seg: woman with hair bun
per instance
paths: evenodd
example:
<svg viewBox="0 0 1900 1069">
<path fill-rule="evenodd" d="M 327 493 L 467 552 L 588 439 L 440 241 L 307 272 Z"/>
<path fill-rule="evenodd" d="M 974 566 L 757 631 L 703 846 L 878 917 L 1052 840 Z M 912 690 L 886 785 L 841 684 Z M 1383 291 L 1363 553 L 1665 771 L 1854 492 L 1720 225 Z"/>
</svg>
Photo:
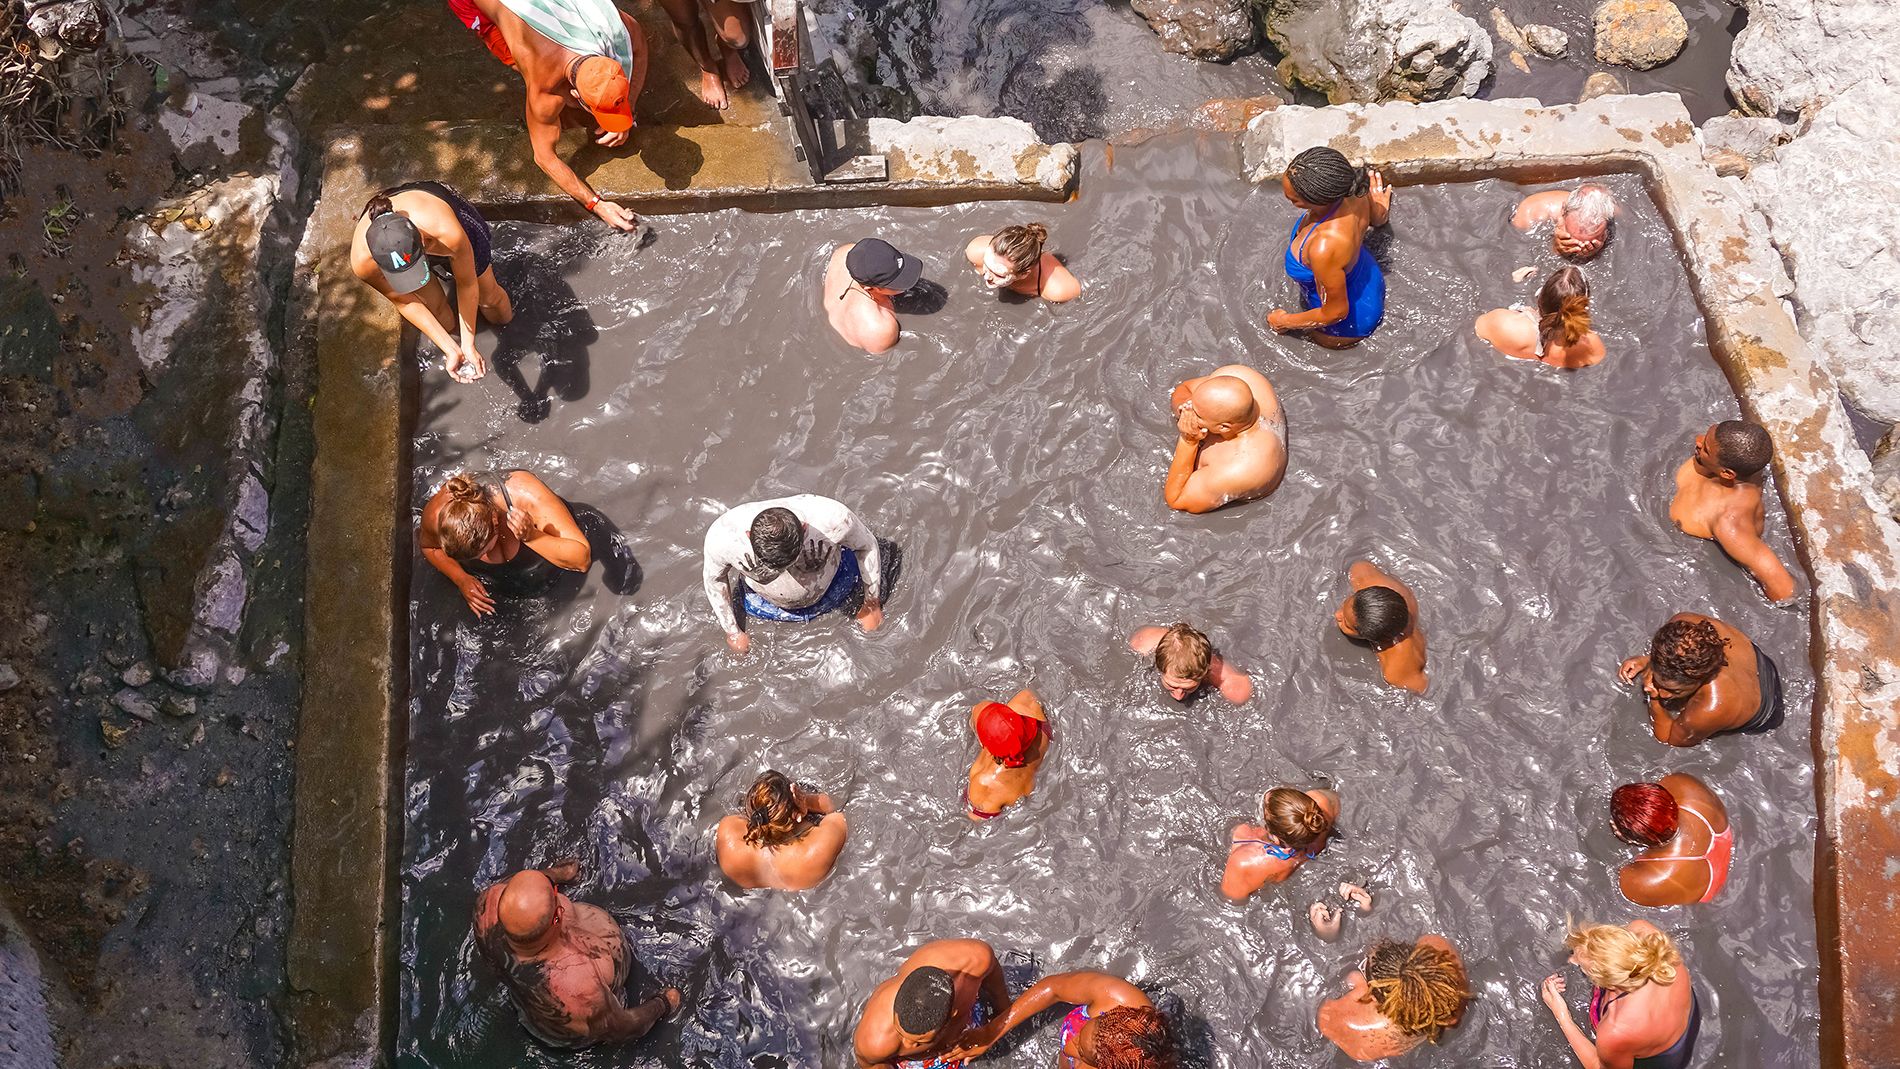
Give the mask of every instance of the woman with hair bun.
<svg viewBox="0 0 1900 1069">
<path fill-rule="evenodd" d="M 1612 829 L 1623 842 L 1644 848 L 1644 852 L 1621 868 L 1618 879 L 1624 896 L 1636 904 L 1659 907 L 1711 902 L 1721 890 L 1729 870 L 1733 847 L 1733 831 L 1721 800 L 1695 776 L 1674 772 L 1657 783 L 1623 784 L 1613 791 L 1610 804 Z"/>
<path fill-rule="evenodd" d="M 421 514 L 419 542 L 424 557 L 455 584 L 471 610 L 481 617 L 495 612 L 494 597 L 522 597 L 542 590 L 557 570 L 583 572 L 591 565 L 591 548 L 567 506 L 546 484 L 529 472 L 514 469 L 495 480 L 466 473 L 454 475 L 428 501 Z"/>
<path fill-rule="evenodd" d="M 1651 710 L 1653 731 L 1658 742 L 1687 748 L 1718 734 L 1764 734 L 1781 725 L 1785 714 L 1778 666 L 1739 629 L 1713 618 L 1688 612 L 1676 614 L 1654 634 L 1649 654 L 1630 657 L 1619 666 L 1619 678 L 1624 684 L 1640 683 Z"/>
<path fill-rule="evenodd" d="M 1315 858 L 1326 846 L 1336 822 L 1340 804 L 1337 793 L 1328 789 L 1303 790 L 1279 785 L 1266 793 L 1263 800 L 1263 826 L 1241 824 L 1234 829 L 1221 887 L 1223 894 L 1234 900 L 1242 900 L 1269 883 L 1281 883 L 1290 877 L 1307 860 Z"/>
<path fill-rule="evenodd" d="M 1009 225 L 994 234 L 978 235 L 966 246 L 966 258 L 992 290 L 1005 289 L 1028 296 L 1038 296 L 1052 303 L 1065 303 L 1080 295 L 1080 284 L 1073 274 L 1053 255 L 1045 251 L 1049 230 L 1041 223 Z"/>
<path fill-rule="evenodd" d="M 1589 289 L 1584 274 L 1574 266 L 1564 266 L 1551 274 L 1540 290 L 1536 311 L 1521 303 L 1484 313 L 1475 321 L 1476 334 L 1507 357 L 1539 361 L 1558 368 L 1573 369 L 1594 365 L 1604 359 L 1606 352 L 1600 336 L 1591 328 Z"/>
<path fill-rule="evenodd" d="M 847 840 L 846 820 L 829 795 L 803 783 L 795 783 L 776 770 L 768 770 L 759 776 L 746 794 L 743 813 L 724 816 L 716 829 L 716 854 L 722 871 L 740 886 L 751 889 L 805 890 L 821 882 L 831 871 Z"/>
<path fill-rule="evenodd" d="M 1315 146 L 1294 156 L 1282 178 L 1283 195 L 1304 212 L 1293 228 L 1285 254 L 1285 270 L 1301 290 L 1305 310 L 1294 314 L 1275 307 L 1267 316 L 1267 326 L 1278 332 L 1305 331 L 1316 342 L 1329 348 L 1348 348 L 1372 333 L 1382 320 L 1386 284 L 1379 266 L 1365 246 L 1366 230 L 1386 224 L 1392 194 L 1382 175 L 1353 164 L 1333 148 Z"/>
<path fill-rule="evenodd" d="M 1685 1069 L 1691 1062 L 1702 1016 L 1691 978 L 1675 945 L 1665 933 L 1646 921 L 1636 919 L 1626 927 L 1598 924 L 1570 925 L 1564 943 L 1572 952 L 1570 959 L 1594 985 L 1587 1012 L 1596 1037 L 1593 1043 L 1573 1018 L 1565 998 L 1566 982 L 1560 973 L 1544 979 L 1540 994 L 1585 1069 Z"/>
</svg>

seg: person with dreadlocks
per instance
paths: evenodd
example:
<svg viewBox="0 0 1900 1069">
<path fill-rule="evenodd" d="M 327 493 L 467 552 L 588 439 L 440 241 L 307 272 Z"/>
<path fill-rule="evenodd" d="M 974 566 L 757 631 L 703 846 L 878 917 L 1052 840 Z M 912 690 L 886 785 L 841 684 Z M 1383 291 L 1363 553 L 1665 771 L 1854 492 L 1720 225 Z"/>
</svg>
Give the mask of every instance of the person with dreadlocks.
<svg viewBox="0 0 1900 1069">
<path fill-rule="evenodd" d="M 1474 325 L 1477 335 L 1507 357 L 1538 361 L 1560 369 L 1575 369 L 1595 365 L 1607 355 L 1600 335 L 1591 328 L 1589 287 L 1581 270 L 1567 264 L 1551 274 L 1540 290 L 1535 308 L 1522 304 L 1491 310 L 1478 317 Z"/>
<path fill-rule="evenodd" d="M 740 601 L 747 615 L 776 621 L 805 622 L 846 605 L 861 586 L 863 594 L 855 619 L 868 632 L 882 625 L 880 551 L 872 531 L 851 509 L 832 499 L 808 494 L 744 504 L 727 511 L 710 526 L 704 544 L 703 587 L 732 651 L 744 655 L 749 649 L 749 638 L 739 625 L 733 602 Z"/>
<path fill-rule="evenodd" d="M 1442 937 L 1429 933 L 1412 944 L 1383 940 L 1369 948 L 1360 967 L 1349 974 L 1347 993 L 1321 1004 L 1316 1018 L 1320 1032 L 1350 1057 L 1364 1063 L 1405 1054 L 1426 1041 L 1437 1042 L 1445 1031 L 1458 1025 L 1472 993 L 1457 949 Z"/>
<path fill-rule="evenodd" d="M 984 822 L 1001 816 L 1005 808 L 1023 799 L 1033 790 L 1036 775 L 1048 752 L 1051 738 L 1043 707 L 1034 692 L 1024 688 L 1006 704 L 988 700 L 977 704 L 971 712 L 971 727 L 981 746 L 970 768 L 962 801 L 967 815 L 973 821 Z"/>
<path fill-rule="evenodd" d="M 723 817 L 716 828 L 716 855 L 723 873 L 745 889 L 805 890 L 821 882 L 831 871 L 846 842 L 848 831 L 845 818 L 829 795 L 806 784 L 795 783 L 776 770 L 768 770 L 759 776 L 745 796 L 743 812 Z"/>
<path fill-rule="evenodd" d="M 1765 511 L 1761 472 L 1772 459 L 1773 443 L 1765 427 L 1738 418 L 1717 423 L 1695 437 L 1693 454 L 1676 472 L 1676 492 L 1670 506 L 1669 517 L 1686 535 L 1716 541 L 1728 555 L 1754 576 L 1770 601 L 1779 602 L 1795 596 L 1795 580 L 1763 538 Z"/>
<path fill-rule="evenodd" d="M 977 939 L 952 939 L 927 942 L 906 959 L 895 976 L 878 985 L 867 1000 L 852 1041 L 858 1069 L 960 1069 L 967 1059 L 958 1053 L 966 1038 L 1011 1004 L 1000 964 L 989 944 Z"/>
<path fill-rule="evenodd" d="M 1373 647 L 1387 684 L 1421 694 L 1427 687 L 1425 635 L 1418 623 L 1419 609 L 1415 595 L 1407 585 L 1368 561 L 1360 560 L 1349 566 L 1348 578 L 1353 592 L 1334 613 L 1338 629 L 1349 638 Z"/>
<path fill-rule="evenodd" d="M 1295 155 L 1281 179 L 1284 196 L 1304 213 L 1295 224 L 1285 255 L 1285 270 L 1301 290 L 1305 310 L 1294 314 L 1275 307 L 1267 316 L 1267 326 L 1278 332 L 1305 331 L 1318 344 L 1331 348 L 1347 348 L 1374 332 L 1383 317 L 1386 283 L 1378 263 L 1364 245 L 1367 230 L 1387 223 L 1392 192 L 1381 174 L 1352 164 L 1339 151 L 1326 147 L 1314 147 Z"/>
<path fill-rule="evenodd" d="M 1626 926 L 1603 924 L 1569 925 L 1564 943 L 1572 952 L 1570 959 L 1593 985 L 1587 1010 L 1595 1041 L 1575 1022 L 1566 998 L 1566 979 L 1559 973 L 1544 979 L 1540 995 L 1584 1069 L 1687 1069 L 1691 1065 L 1701 1023 L 1700 1001 L 1680 952 L 1668 935 L 1646 920 L 1634 920 Z"/>
<path fill-rule="evenodd" d="M 1778 665 L 1740 630 L 1713 617 L 1679 612 L 1654 633 L 1649 654 L 1630 657 L 1621 663 L 1618 674 L 1624 684 L 1639 683 L 1647 697 L 1656 739 L 1671 746 L 1688 747 L 1721 734 L 1763 734 L 1781 725 L 1785 714 Z"/>
<path fill-rule="evenodd" d="M 1141 990 L 1122 979 L 1102 972 L 1085 970 L 1047 975 L 1020 994 L 1001 1017 L 969 1033 L 953 1054 L 968 1061 L 980 1056 L 1010 1031 L 1054 1005 L 1065 1004 L 1074 1007 L 1061 1021 L 1055 1069 L 1174 1069 L 1179 1064 L 1176 1049 L 1167 1021 Z"/>
</svg>

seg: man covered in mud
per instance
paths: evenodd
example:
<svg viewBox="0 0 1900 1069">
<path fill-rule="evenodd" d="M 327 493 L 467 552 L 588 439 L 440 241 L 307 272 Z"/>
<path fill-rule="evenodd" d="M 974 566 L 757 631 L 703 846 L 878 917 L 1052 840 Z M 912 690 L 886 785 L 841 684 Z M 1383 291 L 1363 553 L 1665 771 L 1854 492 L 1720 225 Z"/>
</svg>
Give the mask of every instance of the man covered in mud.
<svg viewBox="0 0 1900 1069">
<path fill-rule="evenodd" d="M 544 870 L 526 870 L 486 889 L 478 898 L 475 911 L 475 940 L 482 953 L 499 971 L 514 1000 L 523 1025 L 534 1037 L 551 1046 L 566 1049 L 638 1038 L 679 1008 L 683 997 L 677 988 L 668 988 L 630 1010 L 621 1002 L 632 959 L 631 950 L 615 919 L 600 907 L 572 901 L 556 888 L 577 878 L 578 864 L 566 860 Z"/>
<path fill-rule="evenodd" d="M 1609 227 L 1617 211 L 1615 200 L 1607 187 L 1593 183 L 1584 183 L 1572 191 L 1554 190 L 1534 194 L 1521 201 L 1514 212 L 1512 225 L 1519 230 L 1529 231 L 1545 223 L 1553 223 L 1552 246 L 1556 253 L 1579 261 L 1588 260 L 1601 251 L 1607 242 Z"/>
<path fill-rule="evenodd" d="M 1011 1005 L 999 962 L 988 944 L 974 938 L 926 942 L 906 959 L 895 976 L 878 985 L 867 1001 L 854 1036 L 854 1050 L 859 1069 L 959 1069 L 965 1063 L 945 1056 L 962 1045 L 965 1036 Z"/>
<path fill-rule="evenodd" d="M 832 499 L 810 494 L 744 504 L 727 511 L 709 527 L 704 544 L 703 581 L 706 595 L 733 651 L 744 655 L 749 649 L 749 637 L 740 627 L 733 605 L 737 597 L 747 615 L 776 621 L 804 622 L 844 606 L 862 585 L 863 596 L 855 619 L 868 632 L 881 625 L 881 562 L 878 544 L 869 527 L 849 508 Z"/>
<path fill-rule="evenodd" d="M 1762 538 L 1765 514 L 1761 473 L 1772 457 L 1772 441 L 1765 428 L 1744 420 L 1729 420 L 1713 425 L 1695 438 L 1692 457 L 1681 465 L 1676 474 L 1676 492 L 1670 507 L 1670 518 L 1681 531 L 1694 537 L 1714 540 L 1758 581 L 1769 601 L 1780 602 L 1794 596 L 1796 587 L 1792 575 Z"/>
<path fill-rule="evenodd" d="M 1232 502 L 1268 495 L 1279 485 L 1287 466 L 1285 416 L 1273 388 L 1263 374 L 1245 365 L 1231 364 L 1177 385 L 1170 400 L 1177 419 L 1178 438 L 1164 485 L 1164 496 L 1171 509 L 1204 514 Z"/>
<path fill-rule="evenodd" d="M 891 300 L 915 287 L 923 274 L 923 261 L 905 255 L 882 239 L 868 238 L 836 248 L 830 259 L 821 296 L 830 327 L 845 341 L 873 356 L 885 353 L 896 345 L 902 331 Z"/>
<path fill-rule="evenodd" d="M 644 84 L 649 58 L 648 46 L 640 25 L 608 0 L 448 0 L 452 12 L 503 62 L 520 72 L 526 89 L 526 121 L 535 162 L 559 187 L 605 223 L 623 231 L 633 231 L 638 220 L 629 210 L 602 198 L 558 155 L 558 141 L 564 126 L 594 122 L 594 143 L 609 148 L 626 144 L 635 125 L 634 104 Z"/>
</svg>

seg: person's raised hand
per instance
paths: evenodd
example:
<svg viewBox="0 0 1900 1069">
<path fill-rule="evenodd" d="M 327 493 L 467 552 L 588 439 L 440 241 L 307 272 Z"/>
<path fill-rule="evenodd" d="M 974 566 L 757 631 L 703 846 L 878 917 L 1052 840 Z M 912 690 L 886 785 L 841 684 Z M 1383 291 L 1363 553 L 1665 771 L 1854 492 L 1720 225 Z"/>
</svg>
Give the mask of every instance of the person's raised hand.
<svg viewBox="0 0 1900 1069">
<path fill-rule="evenodd" d="M 1368 196 L 1372 209 L 1372 214 L 1378 218 L 1383 218 L 1389 211 L 1392 194 L 1392 189 L 1380 171 L 1373 170 L 1369 174 Z"/>
<path fill-rule="evenodd" d="M 1566 982 L 1561 974 L 1551 974 L 1542 983 L 1540 989 L 1542 1000 L 1554 1015 L 1569 1016 L 1569 1008 L 1565 998 Z"/>
<path fill-rule="evenodd" d="M 1626 659 L 1619 665 L 1618 674 L 1619 681 L 1624 684 L 1634 683 L 1641 672 L 1648 667 L 1649 658 L 1643 654 Z"/>
<path fill-rule="evenodd" d="M 1297 329 L 1288 323 L 1293 314 L 1277 308 L 1269 312 L 1266 319 L 1267 326 L 1274 331 L 1282 333 Z"/>
<path fill-rule="evenodd" d="M 1183 404 L 1177 411 L 1177 430 L 1181 438 L 1187 441 L 1198 443 L 1206 437 L 1207 429 L 1192 407 L 1192 402 Z"/>
<path fill-rule="evenodd" d="M 468 576 L 457 586 L 470 609 L 479 617 L 491 614 L 495 611 L 494 601 L 479 578 Z"/>
<path fill-rule="evenodd" d="M 506 515 L 506 523 L 511 533 L 519 540 L 524 542 L 529 540 L 535 529 L 530 516 L 523 510 L 517 506 L 510 505 Z"/>
<path fill-rule="evenodd" d="M 632 232 L 637 228 L 638 217 L 622 206 L 609 200 L 602 199 L 594 206 L 593 213 L 604 222 L 622 232 Z"/>
<path fill-rule="evenodd" d="M 883 623 L 883 615 L 880 603 L 866 599 L 856 616 L 856 620 L 865 631 L 874 631 Z"/>
<path fill-rule="evenodd" d="M 728 645 L 734 653 L 744 656 L 749 650 L 749 635 L 743 631 L 738 631 L 727 634 L 726 639 Z"/>
</svg>

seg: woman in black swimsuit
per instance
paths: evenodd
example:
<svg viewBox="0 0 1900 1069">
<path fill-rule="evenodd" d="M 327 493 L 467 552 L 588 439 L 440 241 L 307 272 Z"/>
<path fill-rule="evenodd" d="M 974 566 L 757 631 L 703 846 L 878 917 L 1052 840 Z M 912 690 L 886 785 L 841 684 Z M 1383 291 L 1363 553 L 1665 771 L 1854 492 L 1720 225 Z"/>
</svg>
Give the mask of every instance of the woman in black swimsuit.
<svg viewBox="0 0 1900 1069">
<path fill-rule="evenodd" d="M 768 770 L 759 776 L 747 793 L 743 813 L 724 816 L 716 829 L 716 854 L 722 870 L 734 882 L 749 889 L 805 890 L 822 881 L 830 872 L 844 846 L 848 832 L 845 818 L 829 795 L 808 785 L 794 782 L 777 770 Z"/>
<path fill-rule="evenodd" d="M 971 240 L 966 248 L 966 257 L 988 286 L 996 291 L 1005 289 L 1027 296 L 1038 296 L 1052 303 L 1063 303 L 1080 295 L 1080 284 L 1072 273 L 1053 255 L 1044 250 L 1049 235 L 1046 227 L 1039 223 L 1006 226 L 996 233 L 979 235 Z"/>
<path fill-rule="evenodd" d="M 591 565 L 591 549 L 567 506 L 541 480 L 527 471 L 513 470 L 492 481 L 464 473 L 451 478 L 426 503 L 421 518 L 420 545 L 426 559 L 453 582 L 477 616 L 494 612 L 494 597 L 513 598 L 532 594 L 542 589 L 558 570 L 583 572 Z"/>
<path fill-rule="evenodd" d="M 370 198 L 356 222 L 351 247 L 351 266 L 357 277 L 393 303 L 401 315 L 443 353 L 445 370 L 458 381 L 471 381 L 485 375 L 486 363 L 474 344 L 478 316 L 497 328 L 513 320 L 513 304 L 492 270 L 492 229 L 477 209 L 451 188 L 436 181 L 416 181 L 382 190 Z"/>
</svg>

